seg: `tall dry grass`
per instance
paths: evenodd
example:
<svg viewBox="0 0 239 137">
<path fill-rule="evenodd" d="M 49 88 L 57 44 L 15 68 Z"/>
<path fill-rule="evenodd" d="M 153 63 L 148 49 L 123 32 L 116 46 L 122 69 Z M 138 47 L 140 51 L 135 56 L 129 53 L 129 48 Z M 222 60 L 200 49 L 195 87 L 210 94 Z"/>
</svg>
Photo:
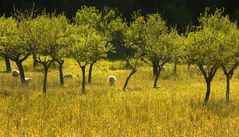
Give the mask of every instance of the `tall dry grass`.
<svg viewBox="0 0 239 137">
<path fill-rule="evenodd" d="M 87 95 L 81 95 L 81 72 L 79 66 L 71 60 L 67 60 L 65 65 L 64 72 L 74 74 L 73 79 L 65 81 L 66 85 L 64 87 L 60 86 L 58 78 L 58 73 L 56 68 L 51 69 L 49 73 L 48 86 L 48 91 L 46 96 L 41 95 L 43 75 L 39 66 L 36 72 L 31 67 L 31 61 L 25 63 L 26 72 L 26 76 L 34 78 L 27 86 L 22 86 L 19 79 L 11 77 L 11 74 L 5 73 L 0 73 L 0 136 L 77 136 L 82 136 L 86 137 L 95 136 L 109 137 L 120 136 L 135 136 L 140 137 L 157 136 L 162 137 L 183 136 L 187 137 L 192 136 L 198 137 L 201 136 L 206 137 L 210 136 L 221 137 L 229 137 L 238 136 L 239 130 L 239 86 L 238 88 L 239 76 L 237 72 L 231 82 L 231 101 L 228 105 L 225 101 L 225 79 L 222 71 L 219 71 L 212 83 L 212 89 L 209 104 L 203 106 L 203 100 L 206 88 L 203 78 L 197 68 L 193 66 L 188 71 L 187 66 L 181 65 L 178 69 L 177 75 L 173 74 L 172 69 L 173 65 L 167 65 L 166 71 L 162 73 L 159 82 L 159 89 L 152 89 L 153 78 L 150 65 L 143 66 L 130 81 L 126 92 L 122 91 L 123 83 L 130 70 L 123 70 L 123 63 L 118 61 L 114 62 L 102 61 L 98 62 L 95 67 L 93 73 L 92 85 L 87 85 Z M 114 75 L 118 78 L 115 86 L 109 86 L 106 78 L 110 75 Z M 0 69 L 4 71 L 4 64 L 2 60 L 0 64 Z"/>
</svg>

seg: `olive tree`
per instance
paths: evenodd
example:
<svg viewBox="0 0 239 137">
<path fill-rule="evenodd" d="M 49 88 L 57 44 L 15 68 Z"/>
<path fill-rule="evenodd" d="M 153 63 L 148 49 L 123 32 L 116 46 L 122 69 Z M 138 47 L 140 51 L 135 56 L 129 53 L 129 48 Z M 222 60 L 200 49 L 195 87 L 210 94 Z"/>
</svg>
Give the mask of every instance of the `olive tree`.
<svg viewBox="0 0 239 137">
<path fill-rule="evenodd" d="M 147 56 L 152 59 L 154 66 L 155 72 L 157 72 L 155 78 L 153 86 L 155 88 L 157 88 L 157 82 L 160 75 L 160 73 L 164 65 L 172 60 L 175 55 L 175 52 L 177 49 L 178 44 L 177 41 L 180 37 L 175 29 L 168 30 L 168 29 L 165 22 L 161 17 L 159 14 L 151 14 L 146 17 L 145 31 L 144 32 L 145 49 Z"/>
<path fill-rule="evenodd" d="M 111 37 L 108 25 L 109 25 L 111 21 L 115 18 L 115 11 L 112 9 L 108 9 L 106 8 L 102 11 L 99 10 L 94 7 L 90 7 L 84 6 L 79 10 L 77 11 L 75 19 L 75 23 L 79 25 L 83 25 L 94 28 L 94 29 L 100 33 L 105 40 L 103 41 L 107 41 L 106 44 L 107 45 L 92 45 L 92 54 L 94 54 L 95 55 L 90 57 L 92 58 L 89 58 L 89 62 L 90 66 L 89 67 L 88 81 L 89 85 L 91 83 L 93 66 L 99 59 L 106 57 L 108 52 L 112 50 L 110 42 L 111 41 Z"/>
<path fill-rule="evenodd" d="M 54 27 L 55 27 L 53 31 L 54 31 L 53 37 L 54 41 L 52 43 L 52 47 L 53 45 L 54 49 L 52 49 L 52 51 L 50 55 L 54 61 L 55 61 L 58 63 L 59 67 L 58 66 L 59 72 L 59 76 L 60 84 L 63 85 L 64 85 L 63 70 L 64 58 L 67 57 L 67 48 L 70 44 L 69 38 L 72 33 L 72 28 L 68 22 L 67 18 L 63 15 L 59 15 L 51 18 L 53 24 L 54 22 Z"/>
<path fill-rule="evenodd" d="M 168 49 L 164 50 L 162 49 L 167 48 L 167 46 L 163 37 L 165 37 L 169 31 L 168 30 L 168 26 L 167 28 L 166 23 L 159 14 L 155 13 L 157 14 L 151 14 L 147 15 L 146 19 L 146 23 L 144 27 L 143 36 L 144 34 L 144 40 L 146 44 L 146 50 L 149 57 L 152 62 L 153 66 L 153 73 L 155 77 L 155 80 L 156 82 L 160 73 L 161 69 L 166 62 L 170 61 L 171 58 L 167 57 L 168 58 L 164 58 L 160 57 L 161 51 L 164 52 L 170 51 Z M 156 87 L 156 85 L 153 86 Z"/>
<path fill-rule="evenodd" d="M 99 45 L 98 46 L 100 52 L 101 46 L 103 50 L 104 49 L 106 44 L 106 41 L 104 37 L 98 31 L 91 27 L 86 25 L 74 25 L 74 32 L 71 36 L 71 44 L 68 50 L 70 56 L 75 60 L 76 60 L 80 67 L 82 71 L 82 93 L 85 94 L 86 94 L 85 88 L 86 82 L 86 78 L 85 71 L 86 67 L 91 61 L 92 55 L 93 57 L 95 53 L 93 52 L 96 50 L 93 50 L 95 45 Z"/>
<path fill-rule="evenodd" d="M 226 24 L 222 24 L 221 10 L 217 10 L 214 14 L 210 14 L 208 13 L 208 9 L 206 9 L 205 13 L 199 18 L 199 22 L 200 24 L 195 31 L 191 32 L 190 31 L 187 38 L 186 51 L 186 57 L 189 62 L 192 62 L 197 65 L 204 77 L 206 84 L 207 90 L 206 88 L 206 93 L 204 101 L 204 103 L 207 103 L 209 99 L 211 88 L 211 83 L 219 67 L 221 67 L 222 63 L 224 59 L 223 52 L 224 52 L 221 40 L 224 36 L 221 32 L 221 27 L 222 27 Z"/>
<path fill-rule="evenodd" d="M 141 63 L 140 63 L 144 56 L 144 47 L 145 45 L 143 39 L 143 29 L 145 22 L 144 17 L 138 15 L 134 17 L 134 21 L 132 22 L 131 23 L 129 27 L 128 28 L 126 24 L 125 26 L 123 21 L 121 26 L 125 28 L 123 32 L 123 34 L 124 40 L 122 45 L 123 50 L 123 54 L 124 58 L 126 61 L 127 65 L 131 70 L 131 72 L 126 79 L 125 83 L 123 87 L 123 90 L 124 92 L 130 79 L 137 71 Z"/>
<path fill-rule="evenodd" d="M 230 80 L 232 77 L 234 73 L 234 72 L 239 65 L 239 32 L 236 27 L 235 24 L 231 23 L 230 22 L 232 28 L 230 28 L 226 31 L 225 31 L 223 39 L 221 39 L 222 41 L 223 49 L 222 53 L 221 53 L 224 58 L 224 60 L 222 66 L 224 74 L 226 77 L 226 102 L 229 102 L 230 90 Z"/>
<path fill-rule="evenodd" d="M 230 80 L 239 64 L 239 32 L 237 28 L 236 23 L 234 23 L 230 21 L 228 16 L 223 16 L 221 15 L 223 11 L 218 10 L 216 13 L 217 16 L 211 17 L 211 19 L 214 19 L 216 24 L 212 23 L 213 24 L 209 24 L 214 27 L 219 31 L 220 39 L 219 40 L 221 44 L 221 52 L 219 56 L 223 57 L 223 61 L 222 65 L 223 71 L 226 77 L 226 101 L 229 102 L 230 90 Z M 210 21 L 207 22 L 211 23 Z"/>
<path fill-rule="evenodd" d="M 24 69 L 22 63 L 24 61 L 30 56 L 30 47 L 28 43 L 27 42 L 24 31 L 23 32 L 24 29 L 22 25 L 14 19 L 10 17 L 10 18 L 1 17 L 0 22 L 0 51 L 2 55 L 6 56 L 11 60 L 15 62 L 20 72 L 20 78 L 22 83 L 25 83 L 25 78 Z"/>
<path fill-rule="evenodd" d="M 42 65 L 44 69 L 43 88 L 43 93 L 46 94 L 47 82 L 48 71 L 53 61 L 62 61 L 62 55 L 64 42 L 65 41 L 61 39 L 66 36 L 64 35 L 66 24 L 67 26 L 67 22 L 64 16 L 58 15 L 60 16 L 57 16 L 53 14 L 51 15 L 43 13 L 44 14 L 40 15 L 36 18 L 28 22 L 27 31 L 28 36 L 28 40 L 32 46 L 32 52 L 36 52 L 36 58 L 38 63 Z"/>
</svg>

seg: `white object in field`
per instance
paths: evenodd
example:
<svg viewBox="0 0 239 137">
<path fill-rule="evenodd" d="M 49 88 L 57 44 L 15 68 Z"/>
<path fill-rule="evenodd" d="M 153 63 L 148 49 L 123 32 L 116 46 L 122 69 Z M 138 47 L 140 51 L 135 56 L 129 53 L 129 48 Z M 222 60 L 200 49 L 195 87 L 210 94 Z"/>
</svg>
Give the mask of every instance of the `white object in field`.
<svg viewBox="0 0 239 137">
<path fill-rule="evenodd" d="M 116 80 L 116 77 L 111 75 L 111 76 L 108 77 L 109 84 L 111 85 L 111 86 L 115 84 Z"/>
<path fill-rule="evenodd" d="M 14 77 L 18 77 L 20 73 L 18 70 L 12 70 L 12 76 Z"/>
<path fill-rule="evenodd" d="M 165 71 L 166 69 L 166 67 L 164 65 L 161 69 L 161 71 Z"/>
<path fill-rule="evenodd" d="M 73 75 L 71 74 L 65 74 L 64 77 L 64 79 L 72 79 L 73 77 Z"/>
<path fill-rule="evenodd" d="M 28 83 L 33 79 L 29 77 L 25 77 L 26 84 L 27 83 Z"/>
</svg>

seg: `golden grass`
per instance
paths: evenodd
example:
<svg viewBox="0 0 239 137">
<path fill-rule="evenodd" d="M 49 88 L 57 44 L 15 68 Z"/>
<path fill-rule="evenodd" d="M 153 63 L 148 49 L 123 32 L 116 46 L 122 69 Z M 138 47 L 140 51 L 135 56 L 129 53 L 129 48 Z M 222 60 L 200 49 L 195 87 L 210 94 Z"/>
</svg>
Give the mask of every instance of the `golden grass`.
<svg viewBox="0 0 239 137">
<path fill-rule="evenodd" d="M 179 66 L 177 76 L 171 72 L 172 65 L 167 65 L 167 70 L 163 72 L 158 84 L 160 88 L 156 89 L 152 88 L 153 79 L 150 65 L 143 67 L 134 75 L 130 81 L 126 92 L 121 91 L 126 77 L 129 73 L 129 70 L 122 70 L 123 63 L 118 61 L 114 62 L 102 61 L 98 62 L 94 68 L 92 85 L 87 85 L 87 95 L 81 95 L 81 71 L 78 65 L 72 60 L 67 60 L 65 66 L 64 73 L 74 73 L 74 79 L 65 81 L 66 85 L 62 88 L 59 83 L 57 69 L 51 69 L 49 73 L 47 95 L 46 97 L 41 94 L 42 86 L 42 78 L 43 74 L 40 72 L 34 72 L 31 68 L 31 61 L 24 63 L 27 70 L 26 75 L 34 79 L 26 86 L 21 86 L 19 79 L 13 78 L 7 73 L 0 73 L 0 136 L 77 136 L 81 136 L 88 137 L 93 136 L 97 137 L 132 136 L 142 137 L 157 136 L 161 137 L 184 136 L 207 137 L 211 136 L 220 137 L 229 137 L 238 136 L 239 130 L 239 86 L 238 88 L 239 76 L 237 72 L 231 82 L 231 103 L 225 104 L 225 79 L 222 70 L 218 72 L 212 84 L 212 89 L 209 104 L 203 106 L 203 102 L 205 91 L 205 84 L 202 76 L 194 65 L 189 71 L 185 65 Z M 109 86 L 106 78 L 110 75 L 114 75 L 118 78 L 115 86 Z M 4 71 L 4 64 L 1 60 L 0 69 Z"/>
</svg>

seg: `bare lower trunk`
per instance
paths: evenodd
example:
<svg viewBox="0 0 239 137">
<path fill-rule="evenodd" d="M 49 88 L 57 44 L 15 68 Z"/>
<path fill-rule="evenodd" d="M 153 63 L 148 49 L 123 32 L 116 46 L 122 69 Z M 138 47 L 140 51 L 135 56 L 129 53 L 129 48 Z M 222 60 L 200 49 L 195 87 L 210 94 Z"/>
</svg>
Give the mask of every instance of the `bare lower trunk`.
<svg viewBox="0 0 239 137">
<path fill-rule="evenodd" d="M 33 57 L 33 68 L 36 69 L 37 64 L 37 60 L 36 53 L 34 52 L 32 53 Z"/>
<path fill-rule="evenodd" d="M 90 64 L 89 71 L 88 79 L 88 83 L 91 84 L 92 77 L 92 73 L 93 67 L 94 64 Z"/>
<path fill-rule="evenodd" d="M 127 78 L 124 85 L 123 90 L 124 92 L 126 88 L 129 80 L 137 71 L 138 70 L 133 69 Z"/>
<path fill-rule="evenodd" d="M 22 84 L 26 83 L 25 82 L 25 78 L 24 69 L 21 61 L 16 61 L 16 66 L 17 64 L 20 74 L 20 79 Z"/>
<path fill-rule="evenodd" d="M 152 59 L 153 71 L 153 75 L 156 77 L 158 73 L 158 71 L 159 61 L 157 57 L 153 57 Z"/>
<path fill-rule="evenodd" d="M 198 66 L 200 70 L 204 77 L 206 84 L 206 88 L 207 88 L 205 97 L 204 102 L 204 104 L 208 103 L 211 89 L 211 82 L 213 79 L 218 69 L 218 66 L 216 65 L 210 67 L 210 68 L 208 67 L 205 71 L 205 69 L 202 64 L 198 64 Z"/>
<path fill-rule="evenodd" d="M 86 82 L 85 75 L 85 71 L 86 65 L 82 66 L 81 65 L 82 73 L 82 93 L 85 94 L 86 94 L 85 88 Z"/>
<path fill-rule="evenodd" d="M 6 72 L 11 72 L 11 67 L 10 60 L 7 56 L 3 57 L 5 58 L 6 70 Z"/>
<path fill-rule="evenodd" d="M 157 82 L 159 78 L 161 70 L 160 68 L 155 78 L 153 88 L 157 88 Z"/>
<path fill-rule="evenodd" d="M 59 64 L 59 75 L 60 83 L 63 87 L 64 83 L 63 70 L 63 63 L 65 62 L 58 62 Z"/>
<path fill-rule="evenodd" d="M 174 72 L 176 75 L 177 71 L 177 62 L 175 62 L 174 65 Z"/>
<path fill-rule="evenodd" d="M 44 63 L 43 65 L 44 69 L 44 73 L 43 86 L 43 94 L 46 95 L 47 81 L 48 72 L 48 68 L 47 63 Z"/>
<path fill-rule="evenodd" d="M 230 89 L 230 76 L 228 75 L 226 75 L 226 82 L 227 80 L 226 85 L 226 102 L 229 103 Z"/>
<path fill-rule="evenodd" d="M 189 70 L 191 65 L 189 62 L 188 65 L 187 69 Z"/>
<path fill-rule="evenodd" d="M 230 80 L 232 77 L 237 66 L 237 64 L 234 65 L 236 66 L 234 66 L 229 70 L 227 70 L 225 66 L 223 66 L 223 70 L 224 74 L 226 77 L 226 102 L 229 103 L 230 99 Z"/>
<path fill-rule="evenodd" d="M 207 88 L 205 97 L 204 102 L 205 103 L 206 103 L 210 100 L 209 99 L 211 89 L 210 85 L 211 87 L 211 81 L 210 80 L 206 80 L 206 84 Z"/>
</svg>

